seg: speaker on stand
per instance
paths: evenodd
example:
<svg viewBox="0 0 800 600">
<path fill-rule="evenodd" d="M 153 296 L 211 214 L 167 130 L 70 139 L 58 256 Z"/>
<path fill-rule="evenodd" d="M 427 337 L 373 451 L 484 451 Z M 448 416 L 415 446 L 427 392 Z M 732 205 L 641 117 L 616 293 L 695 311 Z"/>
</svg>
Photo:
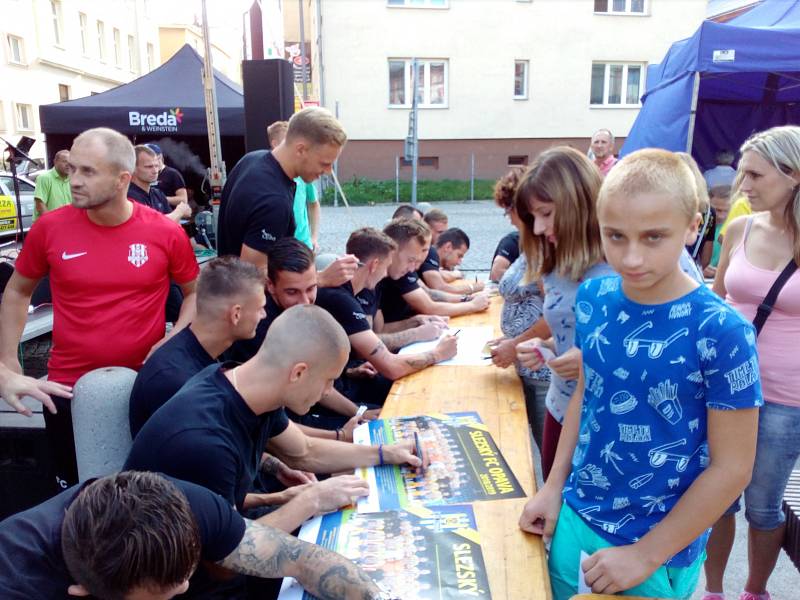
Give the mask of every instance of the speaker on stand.
<svg viewBox="0 0 800 600">
<path fill-rule="evenodd" d="M 288 120 L 294 112 L 294 95 L 293 68 L 289 61 L 282 59 L 265 59 L 261 60 L 246 60 L 242 62 L 245 121 L 245 152 L 261 149 L 269 149 L 267 134 L 267 127 L 275 121 Z"/>
</svg>

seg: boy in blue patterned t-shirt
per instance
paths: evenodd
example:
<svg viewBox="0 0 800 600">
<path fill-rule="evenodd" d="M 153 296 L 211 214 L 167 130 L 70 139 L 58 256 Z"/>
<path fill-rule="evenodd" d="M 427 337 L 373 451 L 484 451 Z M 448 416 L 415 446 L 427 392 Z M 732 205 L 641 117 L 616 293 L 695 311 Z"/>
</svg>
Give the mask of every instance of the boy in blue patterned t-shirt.
<svg viewBox="0 0 800 600">
<path fill-rule="evenodd" d="M 580 577 L 596 592 L 679 598 L 691 596 L 703 561 L 708 529 L 745 487 L 752 469 L 757 428 L 757 407 L 762 404 L 753 326 L 710 291 L 682 273 L 678 261 L 683 246 L 697 234 L 697 197 L 691 173 L 677 156 L 663 150 L 646 150 L 632 154 L 616 165 L 603 184 L 597 206 L 605 258 L 620 275 L 589 280 L 581 286 L 576 299 L 576 345 L 582 350 L 583 372 L 567 413 L 555 463 L 544 488 L 527 504 L 519 523 L 527 531 L 553 536 L 549 562 L 555 600 L 565 599 L 578 592 Z"/>
</svg>

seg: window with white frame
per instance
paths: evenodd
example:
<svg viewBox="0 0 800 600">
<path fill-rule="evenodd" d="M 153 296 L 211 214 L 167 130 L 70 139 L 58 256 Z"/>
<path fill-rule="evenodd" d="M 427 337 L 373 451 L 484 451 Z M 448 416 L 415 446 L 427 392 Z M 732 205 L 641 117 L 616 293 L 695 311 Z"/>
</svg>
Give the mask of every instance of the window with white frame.
<svg viewBox="0 0 800 600">
<path fill-rule="evenodd" d="M 134 36 L 128 34 L 127 38 L 128 58 L 128 64 L 130 72 L 135 72 L 136 68 L 136 45 Z"/>
<path fill-rule="evenodd" d="M 33 110 L 32 105 L 29 104 L 15 103 L 16 123 L 16 131 L 33 131 Z"/>
<path fill-rule="evenodd" d="M 392 7 L 421 8 L 447 8 L 449 4 L 449 0 L 387 0 L 387 6 Z"/>
<path fill-rule="evenodd" d="M 604 14 L 617 14 L 640 15 L 645 15 L 645 0 L 594 0 L 594 12 Z"/>
<path fill-rule="evenodd" d="M 417 59 L 417 103 L 420 108 L 446 108 L 448 104 L 447 83 L 447 61 L 439 59 Z M 413 84 L 412 59 L 389 59 L 389 105 L 393 107 L 410 107 L 412 102 L 411 89 Z"/>
<path fill-rule="evenodd" d="M 112 33 L 113 46 L 114 54 L 114 62 L 117 67 L 121 67 L 122 61 L 121 41 L 121 37 L 120 30 L 116 28 L 113 28 Z"/>
<path fill-rule="evenodd" d="M 152 71 L 155 67 L 155 60 L 154 47 L 152 43 L 147 43 L 146 47 L 147 55 L 147 64 L 148 72 Z"/>
<path fill-rule="evenodd" d="M 8 49 L 8 58 L 9 62 L 19 64 L 25 64 L 26 60 L 25 59 L 24 42 L 22 38 L 14 35 L 9 34 L 7 37 Z"/>
<path fill-rule="evenodd" d="M 55 45 L 62 45 L 63 39 L 62 9 L 60 0 L 50 0 L 51 14 L 53 22 L 53 27 L 54 41 Z"/>
<path fill-rule="evenodd" d="M 88 21 L 87 15 L 84 13 L 79 13 L 80 38 L 81 42 L 81 48 L 83 56 L 88 56 L 89 52 Z"/>
<path fill-rule="evenodd" d="M 529 61 L 525 60 L 516 60 L 514 64 L 514 99 L 528 99 L 528 81 Z"/>
<path fill-rule="evenodd" d="M 640 97 L 643 92 L 643 76 L 645 65 L 641 63 L 606 63 L 594 62 L 592 66 L 591 79 L 590 104 L 600 106 L 640 106 Z"/>
<path fill-rule="evenodd" d="M 106 57 L 106 50 L 105 29 L 103 21 L 98 20 L 96 26 L 97 30 L 98 52 L 98 56 L 101 61 L 105 61 Z"/>
</svg>

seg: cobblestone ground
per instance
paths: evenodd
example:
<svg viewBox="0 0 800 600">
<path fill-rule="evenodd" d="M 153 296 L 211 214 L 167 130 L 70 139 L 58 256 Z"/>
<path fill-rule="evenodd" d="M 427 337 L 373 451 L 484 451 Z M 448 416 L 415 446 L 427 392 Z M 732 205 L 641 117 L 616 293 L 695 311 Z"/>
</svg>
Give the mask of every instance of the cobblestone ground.
<svg viewBox="0 0 800 600">
<path fill-rule="evenodd" d="M 501 209 L 488 201 L 475 201 L 473 202 L 445 202 L 434 206 L 443 210 L 448 215 L 450 227 L 459 227 L 467 233 L 471 240 L 470 251 L 466 254 L 462 267 L 466 270 L 489 271 L 495 248 L 500 239 L 513 228 Z M 370 226 L 380 228 L 389 220 L 397 205 L 396 204 L 352 207 L 349 211 L 341 205 L 337 208 L 329 207 L 322 207 L 322 223 L 319 243 L 323 252 L 343 253 L 347 238 L 351 231 L 357 227 Z"/>
<path fill-rule="evenodd" d="M 433 205 L 448 213 L 450 226 L 461 227 L 470 237 L 471 247 L 464 260 L 463 266 L 464 270 L 488 271 L 496 244 L 512 227 L 499 208 L 489 201 L 447 202 Z M 354 207 L 349 211 L 341 204 L 339 208 L 323 207 L 321 232 L 319 242 L 323 252 L 343 253 L 348 234 L 355 228 L 365 226 L 382 227 L 390 217 L 397 205 L 380 205 L 365 207 Z M 747 571 L 747 545 L 746 534 L 747 526 L 742 513 L 737 516 L 737 536 L 726 574 L 725 584 L 729 600 L 736 600 L 745 582 Z M 782 551 L 775 571 L 768 586 L 774 600 L 800 600 L 800 575 Z M 691 600 L 700 600 L 705 583 L 702 575 L 696 592 Z"/>
</svg>

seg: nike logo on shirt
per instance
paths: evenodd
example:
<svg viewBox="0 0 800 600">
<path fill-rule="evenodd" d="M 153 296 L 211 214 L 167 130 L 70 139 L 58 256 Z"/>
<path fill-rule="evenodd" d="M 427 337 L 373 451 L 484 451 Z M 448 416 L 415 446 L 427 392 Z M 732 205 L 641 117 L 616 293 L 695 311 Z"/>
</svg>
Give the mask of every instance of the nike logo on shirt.
<svg viewBox="0 0 800 600">
<path fill-rule="evenodd" d="M 62 252 L 62 259 L 64 260 L 68 260 L 80 257 L 87 254 L 87 252 L 82 252 L 69 254 L 65 252 Z"/>
</svg>

